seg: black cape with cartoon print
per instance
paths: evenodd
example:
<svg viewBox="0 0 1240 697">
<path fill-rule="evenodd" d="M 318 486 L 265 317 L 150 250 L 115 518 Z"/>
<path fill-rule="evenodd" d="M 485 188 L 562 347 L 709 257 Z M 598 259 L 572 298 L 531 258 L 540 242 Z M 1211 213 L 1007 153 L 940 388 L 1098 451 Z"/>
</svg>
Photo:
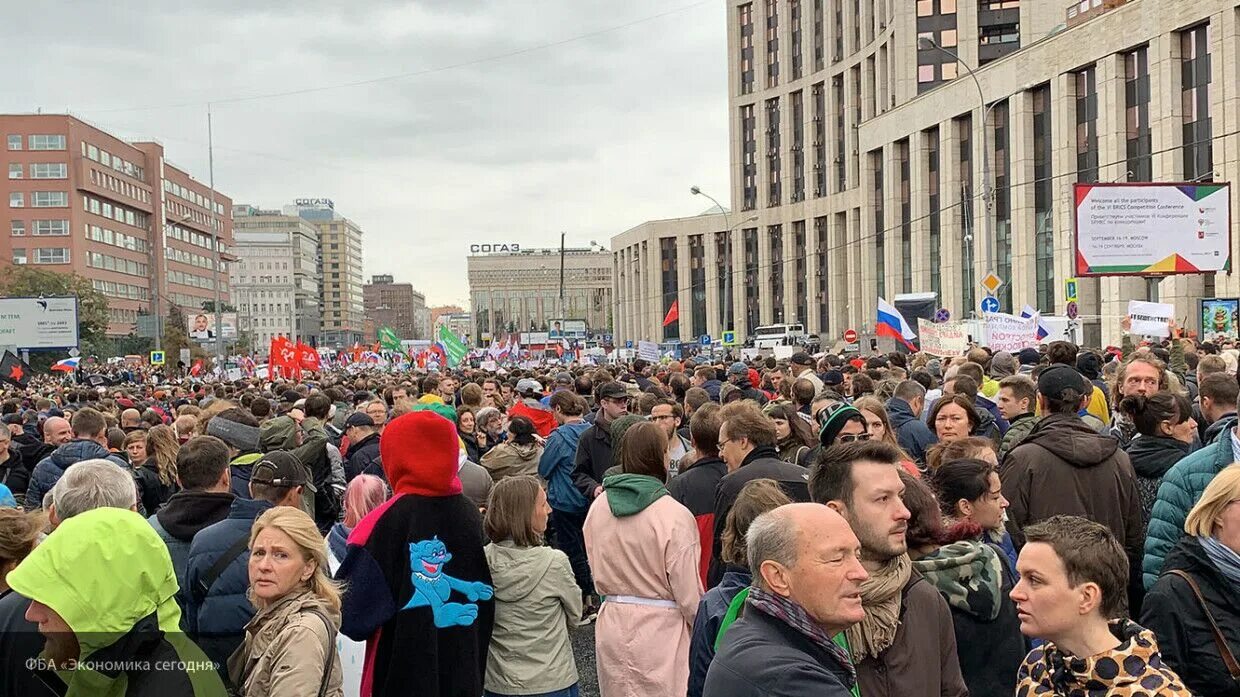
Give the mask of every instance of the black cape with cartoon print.
<svg viewBox="0 0 1240 697">
<path fill-rule="evenodd" d="M 347 553 L 335 577 L 348 583 L 343 600 L 341 632 L 355 640 L 368 642 L 360 695 L 386 697 L 414 695 L 433 697 L 476 697 L 481 695 L 494 614 L 490 573 L 483 550 L 485 542 L 479 509 L 459 492 L 455 427 L 445 419 L 429 412 L 412 412 L 389 423 L 382 442 L 383 462 L 397 495 L 361 520 L 349 536 Z"/>
</svg>

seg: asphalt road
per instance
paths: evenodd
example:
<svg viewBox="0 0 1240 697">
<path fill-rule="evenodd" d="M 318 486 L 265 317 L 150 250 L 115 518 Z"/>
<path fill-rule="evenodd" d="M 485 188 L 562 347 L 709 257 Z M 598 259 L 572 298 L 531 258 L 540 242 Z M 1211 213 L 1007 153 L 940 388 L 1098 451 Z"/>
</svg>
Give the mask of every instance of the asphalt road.
<svg viewBox="0 0 1240 697">
<path fill-rule="evenodd" d="M 579 687 L 580 697 L 600 697 L 597 681 L 597 674 L 595 661 L 594 624 L 592 623 L 587 625 L 583 625 L 571 632 L 570 636 L 579 676 Z"/>
</svg>

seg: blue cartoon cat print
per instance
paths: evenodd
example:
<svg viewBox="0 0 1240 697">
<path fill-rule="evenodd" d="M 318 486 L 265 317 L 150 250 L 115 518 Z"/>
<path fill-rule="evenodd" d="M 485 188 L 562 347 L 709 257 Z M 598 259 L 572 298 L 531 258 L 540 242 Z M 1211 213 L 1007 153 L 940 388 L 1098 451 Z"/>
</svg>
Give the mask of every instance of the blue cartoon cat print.
<svg viewBox="0 0 1240 697">
<path fill-rule="evenodd" d="M 475 601 L 492 599 L 493 588 L 485 583 L 464 581 L 444 574 L 443 568 L 452 558 L 446 547 L 437 537 L 409 544 L 413 595 L 402 610 L 420 607 L 431 607 L 435 626 L 441 628 L 472 625 L 479 612 Z M 453 590 L 464 595 L 471 603 L 447 602 Z"/>
</svg>

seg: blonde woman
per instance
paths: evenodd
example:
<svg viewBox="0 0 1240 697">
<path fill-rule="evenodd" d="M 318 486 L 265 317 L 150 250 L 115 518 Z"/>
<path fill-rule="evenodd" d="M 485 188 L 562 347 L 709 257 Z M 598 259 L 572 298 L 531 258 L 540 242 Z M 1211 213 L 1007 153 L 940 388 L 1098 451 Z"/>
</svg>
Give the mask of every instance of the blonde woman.
<svg viewBox="0 0 1240 697">
<path fill-rule="evenodd" d="M 228 676 L 237 693 L 246 697 L 339 697 L 343 696 L 341 664 L 336 651 L 336 640 L 340 625 L 341 591 L 327 573 L 327 549 L 313 519 L 298 508 L 281 506 L 268 510 L 256 520 L 250 534 L 250 553 L 248 561 L 249 587 L 248 595 L 258 612 L 246 626 L 244 642 L 228 661 Z"/>
<path fill-rule="evenodd" d="M 148 516 L 157 512 L 170 497 L 180 489 L 177 471 L 177 459 L 180 447 L 174 431 L 170 426 L 154 426 L 146 432 L 145 443 L 145 459 L 140 463 L 132 463 L 142 483 L 142 504 Z"/>
</svg>

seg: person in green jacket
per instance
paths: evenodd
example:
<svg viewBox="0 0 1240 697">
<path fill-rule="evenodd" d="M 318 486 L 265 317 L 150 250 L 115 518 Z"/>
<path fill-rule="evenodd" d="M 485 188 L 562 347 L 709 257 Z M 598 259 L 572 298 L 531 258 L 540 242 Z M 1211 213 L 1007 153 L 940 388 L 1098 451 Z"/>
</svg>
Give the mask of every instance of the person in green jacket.
<svg viewBox="0 0 1240 697">
<path fill-rule="evenodd" d="M 225 687 L 208 659 L 180 630 L 181 613 L 175 599 L 178 586 L 167 548 L 145 519 L 133 511 L 116 508 L 97 508 L 67 519 L 6 578 L 13 590 L 32 600 L 25 617 L 36 624 L 46 643 L 34 666 L 37 675 L 53 692 L 71 697 L 154 697 L 164 695 L 224 696 Z"/>
</svg>

